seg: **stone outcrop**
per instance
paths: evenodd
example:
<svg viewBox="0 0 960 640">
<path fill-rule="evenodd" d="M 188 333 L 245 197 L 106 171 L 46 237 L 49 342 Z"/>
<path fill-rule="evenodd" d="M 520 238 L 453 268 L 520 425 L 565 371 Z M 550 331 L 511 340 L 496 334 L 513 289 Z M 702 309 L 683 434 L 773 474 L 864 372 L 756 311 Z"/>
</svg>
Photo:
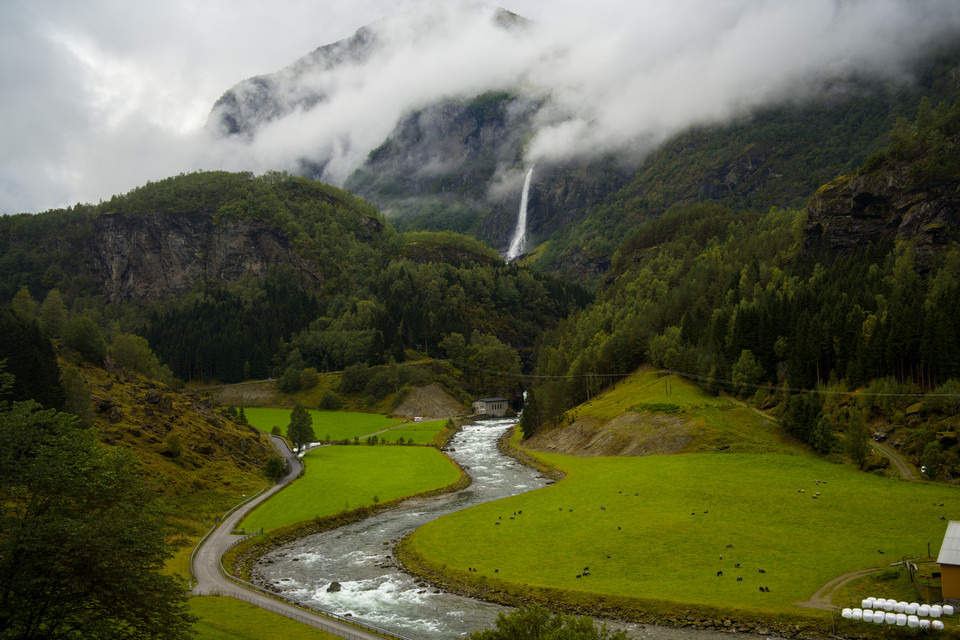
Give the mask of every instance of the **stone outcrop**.
<svg viewBox="0 0 960 640">
<path fill-rule="evenodd" d="M 81 274 L 91 279 L 109 301 L 136 300 L 151 302 L 166 299 L 191 288 L 198 282 L 232 282 L 246 275 L 265 276 L 271 268 L 282 266 L 291 267 L 304 285 L 319 284 L 324 278 L 321 270 L 298 255 L 287 238 L 278 229 L 259 222 L 225 218 L 215 221 L 209 213 L 192 213 L 141 213 L 133 215 L 111 214 L 98 216 L 92 222 L 92 230 L 81 242 L 80 250 L 83 257 L 79 266 Z"/>
<path fill-rule="evenodd" d="M 808 206 L 808 223 L 804 245 L 807 250 L 821 244 L 834 251 L 848 253 L 857 247 L 884 241 L 913 241 L 918 268 L 928 269 L 934 256 L 946 245 L 960 238 L 960 177 L 931 184 L 918 184 L 913 178 L 910 165 L 904 162 L 892 165 L 885 165 L 878 170 L 857 175 L 842 176 L 818 190 Z"/>
</svg>

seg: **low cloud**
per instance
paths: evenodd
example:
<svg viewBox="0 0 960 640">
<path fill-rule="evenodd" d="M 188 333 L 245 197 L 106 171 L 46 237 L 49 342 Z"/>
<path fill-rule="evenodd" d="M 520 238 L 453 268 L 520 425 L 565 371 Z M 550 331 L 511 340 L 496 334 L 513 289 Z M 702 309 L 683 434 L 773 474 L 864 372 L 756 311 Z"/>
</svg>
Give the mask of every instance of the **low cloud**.
<svg viewBox="0 0 960 640">
<path fill-rule="evenodd" d="M 534 135 L 525 148 L 525 164 L 596 154 L 623 148 L 650 149 L 689 125 L 725 121 L 768 103 L 819 96 L 828 79 L 856 74 L 909 83 L 911 64 L 925 48 L 960 34 L 960 4 L 953 0 L 677 0 L 625 1 L 520 0 L 507 7 L 534 20 L 506 30 L 494 18 L 494 8 L 471 2 L 382 0 L 288 1 L 266 9 L 262 2 L 215 0 L 197 4 L 117 3 L 13 0 L 0 8 L 3 95 L 0 110 L 7 123 L 0 134 L 7 156 L 0 160 L 0 212 L 12 213 L 104 198 L 151 180 L 194 169 L 299 170 L 302 158 L 324 167 L 324 179 L 341 184 L 386 137 L 404 115 L 444 98 L 467 98 L 487 90 L 508 89 L 542 100 Z M 202 126 L 215 99 L 241 78 L 275 71 L 318 46 L 338 40 L 371 21 L 382 46 L 362 64 L 313 72 L 281 85 L 281 95 L 292 105 L 306 92 L 322 92 L 327 100 L 311 108 L 300 106 L 261 127 L 252 138 L 211 136 Z M 503 183 L 518 180 L 510 171 Z"/>
</svg>

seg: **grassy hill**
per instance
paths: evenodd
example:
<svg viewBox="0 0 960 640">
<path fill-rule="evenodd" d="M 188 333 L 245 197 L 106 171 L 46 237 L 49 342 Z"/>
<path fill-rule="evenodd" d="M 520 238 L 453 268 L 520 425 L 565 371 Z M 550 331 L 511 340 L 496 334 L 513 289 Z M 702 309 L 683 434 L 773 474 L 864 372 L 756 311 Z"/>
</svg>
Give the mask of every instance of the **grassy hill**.
<svg viewBox="0 0 960 640">
<path fill-rule="evenodd" d="M 565 413 L 561 421 L 564 426 L 533 436 L 523 446 L 542 451 L 594 456 L 687 453 L 704 453 L 716 451 L 751 453 L 797 453 L 807 451 L 808 447 L 756 412 L 729 399 L 705 394 L 691 382 L 672 374 L 665 374 L 648 366 L 622 379 L 603 393 Z"/>
<path fill-rule="evenodd" d="M 185 577 L 189 576 L 189 557 L 196 543 L 223 513 L 239 501 L 271 484 L 262 471 L 265 461 L 274 451 L 267 437 L 254 428 L 240 423 L 206 399 L 196 394 L 179 392 L 149 378 L 120 369 L 112 371 L 84 364 L 78 368 L 89 390 L 93 424 L 103 444 L 130 449 L 139 461 L 140 470 L 163 494 L 175 532 L 171 541 L 177 549 L 175 558 L 169 563 L 169 569 Z"/>
</svg>

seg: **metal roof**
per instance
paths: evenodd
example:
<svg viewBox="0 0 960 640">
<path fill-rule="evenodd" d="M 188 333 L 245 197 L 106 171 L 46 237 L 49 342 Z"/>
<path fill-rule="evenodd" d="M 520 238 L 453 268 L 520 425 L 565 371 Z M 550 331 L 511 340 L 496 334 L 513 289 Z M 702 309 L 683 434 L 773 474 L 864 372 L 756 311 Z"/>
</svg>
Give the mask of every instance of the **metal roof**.
<svg viewBox="0 0 960 640">
<path fill-rule="evenodd" d="M 506 401 L 506 398 L 500 397 L 493 397 L 489 398 L 482 398 L 477 400 L 477 402 L 487 402 Z"/>
<path fill-rule="evenodd" d="M 957 565 L 960 566 L 960 521 L 949 521 L 940 551 L 937 560 L 939 564 Z"/>
</svg>

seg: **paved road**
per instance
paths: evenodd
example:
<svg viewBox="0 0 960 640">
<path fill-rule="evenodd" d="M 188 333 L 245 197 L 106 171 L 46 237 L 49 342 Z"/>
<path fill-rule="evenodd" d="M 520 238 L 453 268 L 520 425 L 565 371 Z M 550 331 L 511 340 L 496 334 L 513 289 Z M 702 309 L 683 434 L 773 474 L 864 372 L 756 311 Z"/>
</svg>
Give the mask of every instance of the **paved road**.
<svg viewBox="0 0 960 640">
<path fill-rule="evenodd" d="M 302 469 L 302 461 L 291 452 L 282 438 L 272 435 L 276 447 L 288 461 L 290 472 L 274 486 L 226 516 L 219 526 L 209 535 L 193 558 L 192 569 L 197 582 L 192 591 L 195 595 L 216 595 L 233 597 L 285 616 L 343 638 L 354 640 L 382 640 L 383 636 L 361 629 L 347 623 L 300 608 L 285 601 L 268 596 L 256 590 L 247 588 L 226 578 L 221 571 L 220 558 L 238 538 L 231 534 L 245 515 L 254 507 L 274 494 L 284 486 L 298 477 Z"/>
</svg>

